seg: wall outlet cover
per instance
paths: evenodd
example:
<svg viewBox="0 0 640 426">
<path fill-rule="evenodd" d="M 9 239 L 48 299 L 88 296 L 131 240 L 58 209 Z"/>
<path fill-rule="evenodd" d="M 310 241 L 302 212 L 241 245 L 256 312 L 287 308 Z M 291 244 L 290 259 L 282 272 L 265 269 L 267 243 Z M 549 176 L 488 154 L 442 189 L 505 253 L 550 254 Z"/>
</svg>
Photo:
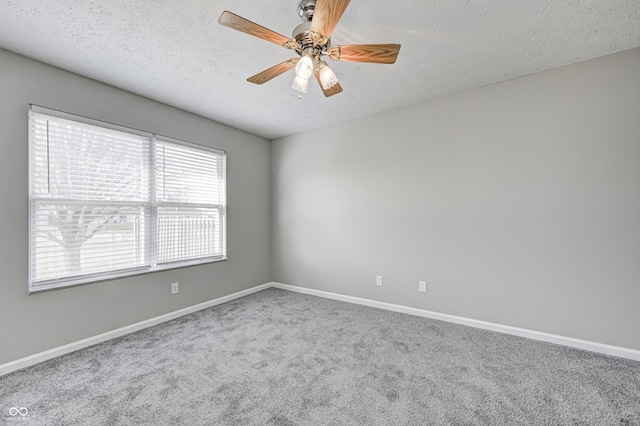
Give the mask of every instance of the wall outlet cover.
<svg viewBox="0 0 640 426">
<path fill-rule="evenodd" d="M 426 281 L 419 281 L 419 292 L 427 293 L 427 285 Z"/>
</svg>

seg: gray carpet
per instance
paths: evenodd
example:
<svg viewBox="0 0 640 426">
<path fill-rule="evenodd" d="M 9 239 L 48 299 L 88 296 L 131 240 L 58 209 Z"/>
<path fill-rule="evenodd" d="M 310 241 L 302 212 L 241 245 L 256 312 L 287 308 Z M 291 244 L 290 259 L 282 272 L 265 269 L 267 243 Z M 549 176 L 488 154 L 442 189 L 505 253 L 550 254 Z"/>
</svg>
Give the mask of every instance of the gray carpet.
<svg viewBox="0 0 640 426">
<path fill-rule="evenodd" d="M 0 378 L 0 423 L 39 425 L 472 425 L 640 425 L 640 363 L 507 335 L 274 289 L 268 290 L 24 369 Z M 10 416 L 9 407 L 26 407 L 29 414 Z"/>
</svg>

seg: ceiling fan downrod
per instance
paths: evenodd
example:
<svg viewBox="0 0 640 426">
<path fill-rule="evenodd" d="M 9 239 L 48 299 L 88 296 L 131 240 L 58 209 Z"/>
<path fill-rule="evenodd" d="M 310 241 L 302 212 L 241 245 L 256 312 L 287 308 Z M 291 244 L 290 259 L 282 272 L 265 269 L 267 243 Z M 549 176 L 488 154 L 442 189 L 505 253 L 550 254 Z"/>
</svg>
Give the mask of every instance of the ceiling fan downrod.
<svg viewBox="0 0 640 426">
<path fill-rule="evenodd" d="M 298 7 L 298 11 L 299 15 L 304 22 L 311 22 L 313 18 L 314 13 L 316 4 L 316 0 L 302 0 Z"/>
</svg>

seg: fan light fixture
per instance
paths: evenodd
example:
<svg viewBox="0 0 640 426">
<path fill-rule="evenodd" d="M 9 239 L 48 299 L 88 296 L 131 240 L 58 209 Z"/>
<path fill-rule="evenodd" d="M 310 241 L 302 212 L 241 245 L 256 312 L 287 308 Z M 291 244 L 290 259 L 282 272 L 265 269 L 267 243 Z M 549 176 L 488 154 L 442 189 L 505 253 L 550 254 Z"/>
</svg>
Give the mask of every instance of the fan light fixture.
<svg viewBox="0 0 640 426">
<path fill-rule="evenodd" d="M 293 83 L 292 88 L 299 92 L 299 99 L 302 99 L 302 93 L 307 93 L 308 89 L 308 82 L 313 74 L 314 70 L 314 60 L 311 55 L 312 51 L 302 55 L 300 60 L 296 63 L 295 70 L 296 76 Z"/>
<path fill-rule="evenodd" d="M 313 60 L 309 54 L 305 54 L 307 55 L 302 56 L 300 60 L 296 64 L 295 70 L 297 77 L 307 80 L 312 76 L 314 67 Z"/>
<path fill-rule="evenodd" d="M 330 68 L 326 62 L 320 61 L 318 66 L 320 81 L 323 89 L 327 90 L 338 84 L 338 80 L 334 72 Z"/>
<path fill-rule="evenodd" d="M 298 76 L 296 76 L 293 83 L 292 88 L 301 93 L 307 93 L 308 89 L 308 85 L 309 79 L 304 79 Z"/>
</svg>

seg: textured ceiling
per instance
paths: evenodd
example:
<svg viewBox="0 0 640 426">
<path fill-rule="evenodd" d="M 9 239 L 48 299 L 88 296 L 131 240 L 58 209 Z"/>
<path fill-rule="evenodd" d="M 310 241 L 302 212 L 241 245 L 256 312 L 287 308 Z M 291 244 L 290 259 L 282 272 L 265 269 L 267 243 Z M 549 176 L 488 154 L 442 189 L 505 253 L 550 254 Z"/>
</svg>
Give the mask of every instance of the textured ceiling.
<svg viewBox="0 0 640 426">
<path fill-rule="evenodd" d="M 309 93 L 300 101 L 291 86 L 293 71 L 260 86 L 246 82 L 246 78 L 292 57 L 292 51 L 219 25 L 216 20 L 226 9 L 287 36 L 301 22 L 297 14 L 298 0 L 222 0 L 0 0 L 0 47 L 183 109 L 270 139 L 328 125 L 469 89 L 633 48 L 640 46 L 640 3 L 636 0 L 459 0 L 422 0 L 410 2 L 352 0 L 332 36 L 332 44 L 399 43 L 403 45 L 396 65 L 389 65 L 330 62 L 345 92 L 326 99 L 316 84 L 310 84 Z"/>
</svg>

